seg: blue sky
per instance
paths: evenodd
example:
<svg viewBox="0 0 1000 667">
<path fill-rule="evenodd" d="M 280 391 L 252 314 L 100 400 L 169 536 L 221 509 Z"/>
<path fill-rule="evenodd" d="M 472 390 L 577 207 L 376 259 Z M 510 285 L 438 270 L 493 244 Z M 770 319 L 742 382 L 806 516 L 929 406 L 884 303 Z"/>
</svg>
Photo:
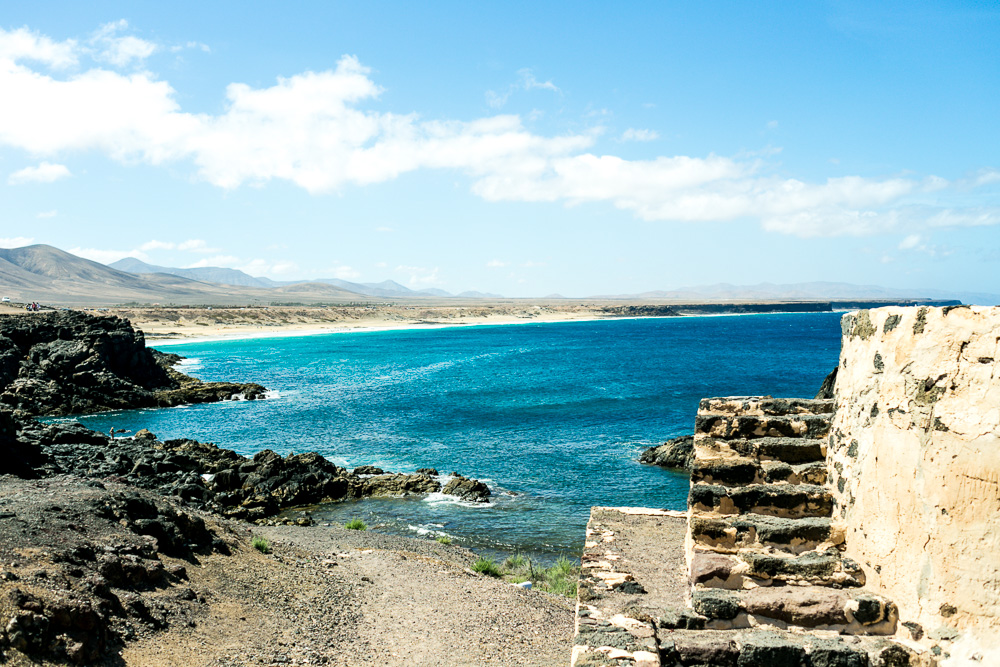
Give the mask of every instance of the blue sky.
<svg viewBox="0 0 1000 667">
<path fill-rule="evenodd" d="M 228 266 L 277 279 L 335 277 L 363 282 L 392 278 L 413 288 L 474 289 L 516 296 L 617 294 L 713 283 L 836 281 L 900 287 L 1000 293 L 1000 11 L 983 3 L 744 3 L 384 3 L 95 3 L 28 3 L 0 8 L 0 246 L 47 243 L 106 263 L 130 255 L 164 266 Z"/>
</svg>

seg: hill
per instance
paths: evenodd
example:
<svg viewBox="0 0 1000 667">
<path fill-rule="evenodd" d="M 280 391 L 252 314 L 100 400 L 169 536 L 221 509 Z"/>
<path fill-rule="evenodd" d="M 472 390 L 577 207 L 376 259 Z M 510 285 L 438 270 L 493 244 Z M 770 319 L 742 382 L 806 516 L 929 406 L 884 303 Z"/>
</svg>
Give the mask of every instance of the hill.
<svg viewBox="0 0 1000 667">
<path fill-rule="evenodd" d="M 292 300 L 298 303 L 352 302 L 366 300 L 365 296 L 329 285 L 302 284 L 294 289 L 285 287 L 271 288 L 220 284 L 164 272 L 134 274 L 85 259 L 51 246 L 39 244 L 15 249 L 0 249 L 0 294 L 16 302 L 36 301 L 59 306 L 97 306 L 129 303 L 202 305 L 206 304 L 261 305 Z"/>
</svg>

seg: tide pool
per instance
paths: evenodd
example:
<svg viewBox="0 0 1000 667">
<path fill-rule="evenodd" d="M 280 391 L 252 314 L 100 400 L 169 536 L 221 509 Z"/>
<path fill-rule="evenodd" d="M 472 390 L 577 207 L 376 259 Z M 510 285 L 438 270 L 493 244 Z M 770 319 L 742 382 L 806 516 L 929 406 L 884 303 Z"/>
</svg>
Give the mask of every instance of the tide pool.
<svg viewBox="0 0 1000 667">
<path fill-rule="evenodd" d="M 164 409 L 115 412 L 77 418 L 95 430 L 148 428 L 161 439 L 185 437 L 212 442 L 250 456 L 266 448 L 282 454 L 315 451 L 348 468 L 369 464 L 404 473 L 427 466 L 484 480 L 493 490 L 493 501 L 485 506 L 462 503 L 438 494 L 425 498 L 379 499 L 334 504 L 313 510 L 314 519 L 341 523 L 358 516 L 375 529 L 416 536 L 450 536 L 455 543 L 488 553 L 522 552 L 544 560 L 579 554 L 591 505 L 686 508 L 687 476 L 635 462 L 643 448 L 692 431 L 698 402 L 703 397 L 735 395 L 813 396 L 839 358 L 839 313 L 616 320 L 333 334 L 179 344 L 163 348 L 188 358 L 181 370 L 203 379 L 259 382 L 274 392 L 274 398 Z"/>
</svg>

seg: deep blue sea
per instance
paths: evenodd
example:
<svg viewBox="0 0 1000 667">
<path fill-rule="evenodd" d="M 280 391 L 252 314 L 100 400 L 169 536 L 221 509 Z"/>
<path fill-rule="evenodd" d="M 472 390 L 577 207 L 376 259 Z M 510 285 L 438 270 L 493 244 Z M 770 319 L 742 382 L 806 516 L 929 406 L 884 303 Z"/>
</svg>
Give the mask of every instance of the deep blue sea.
<svg viewBox="0 0 1000 667">
<path fill-rule="evenodd" d="M 487 506 L 463 503 L 437 494 L 428 498 L 378 499 L 333 504 L 313 511 L 313 518 L 341 523 L 358 516 L 375 529 L 413 536 L 449 535 L 454 542 L 482 552 L 502 554 L 518 551 L 545 560 L 580 552 L 591 505 L 685 508 L 687 476 L 636 462 L 643 448 L 692 431 L 698 403 L 702 397 L 733 395 L 813 396 L 838 359 L 840 334 L 838 313 L 639 319 L 371 332 L 187 343 L 162 348 L 189 358 L 182 370 L 205 380 L 257 381 L 275 392 L 275 398 L 165 409 L 107 413 L 78 418 L 94 430 L 148 428 L 161 439 L 192 437 L 251 455 L 266 448 L 283 454 L 316 451 L 342 466 L 372 465 L 405 473 L 427 466 L 485 480 L 495 493 Z"/>
</svg>

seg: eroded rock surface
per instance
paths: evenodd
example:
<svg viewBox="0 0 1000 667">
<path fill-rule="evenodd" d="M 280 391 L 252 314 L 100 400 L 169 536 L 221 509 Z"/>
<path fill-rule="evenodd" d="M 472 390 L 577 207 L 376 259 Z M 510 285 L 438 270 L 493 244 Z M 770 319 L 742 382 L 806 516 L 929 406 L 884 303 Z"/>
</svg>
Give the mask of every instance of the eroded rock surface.
<svg viewBox="0 0 1000 667">
<path fill-rule="evenodd" d="M 181 359 L 175 355 L 159 355 L 146 347 L 142 332 L 134 329 L 128 321 L 112 317 L 99 317 L 73 311 L 0 317 L 0 404 L 21 414 L 37 416 L 52 416 L 134 408 L 164 406 L 225 400 L 237 397 L 252 399 L 262 397 L 266 390 L 256 383 L 204 382 L 175 371 L 171 366 Z"/>
<path fill-rule="evenodd" d="M 694 438 L 691 434 L 669 440 L 661 445 L 646 449 L 639 457 L 639 461 L 643 463 L 652 464 L 675 469 L 690 470 L 694 456 Z"/>
</svg>

